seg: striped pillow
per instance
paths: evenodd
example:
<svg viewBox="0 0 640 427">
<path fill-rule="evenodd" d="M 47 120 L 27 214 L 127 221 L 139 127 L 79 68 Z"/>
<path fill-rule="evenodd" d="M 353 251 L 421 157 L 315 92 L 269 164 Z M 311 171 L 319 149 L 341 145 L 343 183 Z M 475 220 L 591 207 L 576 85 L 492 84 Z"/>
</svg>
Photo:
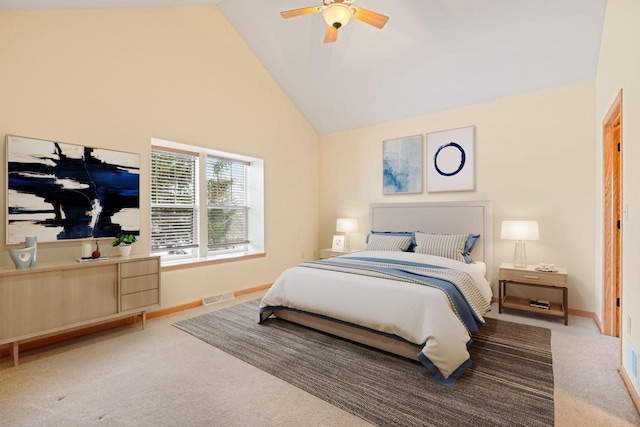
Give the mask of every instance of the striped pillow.
<svg viewBox="0 0 640 427">
<path fill-rule="evenodd" d="M 415 249 L 416 253 L 433 255 L 452 259 L 463 262 L 466 262 L 465 257 L 463 256 L 467 240 L 469 236 L 468 234 L 455 235 L 451 234 L 427 234 L 417 232 L 415 235 L 417 245 Z"/>
<path fill-rule="evenodd" d="M 370 235 L 367 236 L 365 243 L 367 243 L 370 236 L 374 234 L 381 234 L 389 236 L 411 236 L 411 241 L 409 246 L 403 251 L 409 252 L 413 252 L 415 247 L 415 236 L 413 231 L 409 232 L 403 231 L 378 231 L 372 230 Z"/>
<path fill-rule="evenodd" d="M 367 243 L 364 251 L 404 251 L 411 245 L 412 236 L 397 236 L 377 234 L 370 234 L 367 238 Z"/>
</svg>

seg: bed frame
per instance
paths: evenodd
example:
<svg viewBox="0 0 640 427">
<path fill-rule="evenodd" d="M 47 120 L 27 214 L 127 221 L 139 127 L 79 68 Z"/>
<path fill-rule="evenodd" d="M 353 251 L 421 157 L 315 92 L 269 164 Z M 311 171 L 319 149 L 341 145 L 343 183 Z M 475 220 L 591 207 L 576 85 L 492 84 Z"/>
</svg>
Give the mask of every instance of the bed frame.
<svg viewBox="0 0 640 427">
<path fill-rule="evenodd" d="M 489 280 L 492 267 L 492 214 L 490 201 L 469 201 L 463 202 L 390 203 L 382 204 L 370 204 L 370 222 L 371 230 L 380 231 L 419 231 L 430 233 L 462 234 L 469 233 L 480 234 L 480 238 L 472 254 L 473 259 L 484 261 L 487 266 L 487 280 Z M 276 310 L 275 316 L 292 322 L 411 359 L 415 361 L 420 350 L 418 346 L 405 342 L 365 329 L 349 325 L 313 315 L 290 310 Z"/>
</svg>

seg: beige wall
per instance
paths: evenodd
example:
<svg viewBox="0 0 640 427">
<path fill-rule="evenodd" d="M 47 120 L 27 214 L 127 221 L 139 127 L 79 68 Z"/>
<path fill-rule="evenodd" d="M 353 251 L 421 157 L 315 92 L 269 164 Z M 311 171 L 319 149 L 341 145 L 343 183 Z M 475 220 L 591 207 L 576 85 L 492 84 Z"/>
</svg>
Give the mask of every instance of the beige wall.
<svg viewBox="0 0 640 427">
<path fill-rule="evenodd" d="M 320 140 L 320 175 L 321 179 L 320 204 L 320 242 L 323 247 L 330 247 L 337 217 L 357 217 L 361 225 L 352 240 L 354 247 L 362 247 L 368 228 L 368 204 L 375 202 L 402 202 L 464 200 L 491 200 L 493 204 L 494 265 L 488 267 L 492 271 L 494 293 L 497 297 L 497 266 L 503 262 L 512 262 L 514 242 L 500 240 L 500 224 L 503 219 L 539 220 L 540 241 L 526 243 L 529 263 L 553 263 L 567 268 L 570 275 L 570 308 L 594 311 L 594 268 L 593 264 L 594 226 L 594 156 L 595 82 L 579 84 L 380 125 L 324 136 Z M 382 191 L 382 140 L 460 127 L 475 125 L 476 190 L 468 192 L 432 193 L 398 196 L 383 196 Z"/>
<path fill-rule="evenodd" d="M 597 200 L 596 221 L 596 307 L 601 316 L 603 299 L 602 284 L 602 175 L 602 121 L 619 91 L 623 89 L 623 198 L 623 205 L 628 206 L 628 217 L 623 217 L 623 229 L 622 328 L 622 346 L 625 369 L 630 374 L 632 369 L 627 362 L 626 357 L 631 348 L 640 351 L 640 288 L 637 281 L 640 276 L 640 247 L 637 242 L 640 234 L 640 170 L 636 165 L 636 159 L 640 160 L 640 78 L 640 3 L 636 0 L 608 0 L 596 84 L 597 97 L 595 130 L 596 173 L 595 179 Z M 626 317 L 631 318 L 631 329 L 627 327 Z M 640 393 L 637 377 L 633 384 Z"/>
<path fill-rule="evenodd" d="M 154 137 L 262 158 L 265 162 L 266 258 L 167 273 L 163 277 L 163 306 L 171 306 L 230 291 L 272 282 L 284 268 L 296 264 L 303 257 L 311 259 L 318 246 L 318 137 L 216 7 L 197 7 L 120 9 L 31 12 L 0 12 L 0 138 L 11 134 L 140 153 L 142 162 L 141 177 L 141 237 L 133 252 L 146 252 L 149 246 L 149 140 Z M 81 255 L 81 243 L 61 243 L 39 244 L 39 262 L 62 259 L 72 260 Z M 1 149 L 1 180 L 6 176 L 5 150 Z M 5 247 L 0 260 L 0 265 L 12 265 Z M 5 224 L 5 211 L 1 209 L 0 223 Z"/>
</svg>

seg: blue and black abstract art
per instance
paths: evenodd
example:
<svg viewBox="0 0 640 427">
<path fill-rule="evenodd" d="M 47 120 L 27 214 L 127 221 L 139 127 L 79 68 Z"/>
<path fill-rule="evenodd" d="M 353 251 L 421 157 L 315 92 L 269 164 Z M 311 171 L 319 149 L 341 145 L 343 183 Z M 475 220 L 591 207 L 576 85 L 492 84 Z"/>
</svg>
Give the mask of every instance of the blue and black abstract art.
<svg viewBox="0 0 640 427">
<path fill-rule="evenodd" d="M 7 244 L 23 242 L 25 237 L 30 235 L 37 236 L 40 242 L 90 238 L 112 237 L 123 231 L 134 234 L 139 234 L 139 189 L 140 155 L 136 154 L 81 146 L 37 139 L 12 136 L 7 136 Z"/>
</svg>

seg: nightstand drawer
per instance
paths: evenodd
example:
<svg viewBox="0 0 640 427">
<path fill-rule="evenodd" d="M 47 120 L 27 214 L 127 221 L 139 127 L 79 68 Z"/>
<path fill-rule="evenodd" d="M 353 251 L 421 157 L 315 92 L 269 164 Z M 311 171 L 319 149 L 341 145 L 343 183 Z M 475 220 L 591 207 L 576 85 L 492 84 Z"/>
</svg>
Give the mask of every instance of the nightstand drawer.
<svg viewBox="0 0 640 427">
<path fill-rule="evenodd" d="M 321 249 L 320 252 L 320 259 L 325 259 L 337 256 L 359 252 L 360 250 L 355 249 L 349 251 L 339 250 L 325 249 Z"/>
<path fill-rule="evenodd" d="M 552 286 L 566 286 L 567 282 L 567 275 L 563 274 L 546 272 L 541 272 L 528 270 L 500 269 L 500 280 L 505 280 L 517 282 L 537 284 Z"/>
</svg>

